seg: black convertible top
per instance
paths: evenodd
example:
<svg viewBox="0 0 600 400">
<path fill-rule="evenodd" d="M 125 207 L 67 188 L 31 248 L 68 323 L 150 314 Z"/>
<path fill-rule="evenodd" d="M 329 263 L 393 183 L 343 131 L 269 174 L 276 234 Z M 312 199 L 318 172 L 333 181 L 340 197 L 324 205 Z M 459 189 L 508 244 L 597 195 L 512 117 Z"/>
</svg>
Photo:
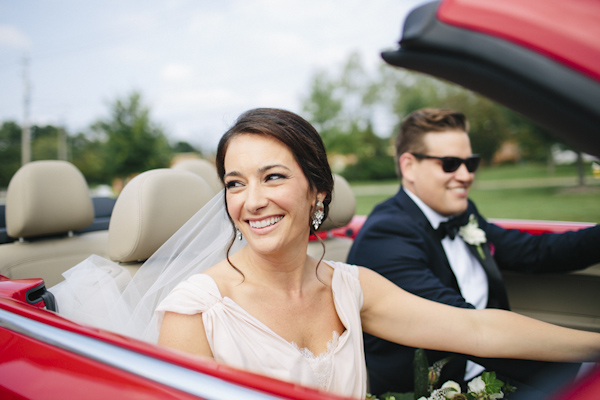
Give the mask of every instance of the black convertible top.
<svg viewBox="0 0 600 400">
<path fill-rule="evenodd" d="M 594 77 L 546 55 L 536 49 L 464 26 L 451 25 L 440 20 L 438 10 L 443 1 L 436 1 L 416 8 L 408 16 L 404 25 L 404 31 L 397 50 L 383 52 L 382 57 L 388 64 L 424 73 L 453 82 L 479 93 L 528 117 L 556 133 L 576 149 L 600 157 L 600 82 Z M 510 29 L 511 24 L 507 22 L 506 29 Z"/>
</svg>

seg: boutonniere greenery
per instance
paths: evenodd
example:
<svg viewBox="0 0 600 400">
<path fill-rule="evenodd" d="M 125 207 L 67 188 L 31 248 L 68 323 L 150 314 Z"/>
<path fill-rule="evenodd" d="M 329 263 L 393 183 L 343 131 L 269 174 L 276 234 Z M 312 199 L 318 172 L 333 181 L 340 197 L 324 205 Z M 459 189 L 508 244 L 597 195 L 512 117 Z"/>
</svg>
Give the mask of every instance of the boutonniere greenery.
<svg viewBox="0 0 600 400">
<path fill-rule="evenodd" d="M 486 242 L 486 235 L 484 231 L 479 227 L 478 222 L 474 214 L 471 214 L 468 223 L 459 229 L 458 233 L 467 244 L 475 246 L 482 260 L 485 260 L 485 255 L 481 245 Z"/>
</svg>

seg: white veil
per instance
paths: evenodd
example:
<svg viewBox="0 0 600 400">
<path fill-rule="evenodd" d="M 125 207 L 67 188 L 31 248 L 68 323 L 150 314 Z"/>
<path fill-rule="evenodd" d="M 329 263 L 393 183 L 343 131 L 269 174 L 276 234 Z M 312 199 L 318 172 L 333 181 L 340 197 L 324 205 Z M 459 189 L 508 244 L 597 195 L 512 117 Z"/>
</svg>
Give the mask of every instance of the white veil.
<svg viewBox="0 0 600 400">
<path fill-rule="evenodd" d="M 49 289 L 56 298 L 60 314 L 76 321 L 148 341 L 156 342 L 159 329 L 154 311 L 158 305 L 176 285 L 191 276 L 202 272 L 225 258 L 228 245 L 233 237 L 234 233 L 225 208 L 223 191 L 221 191 L 188 221 L 143 264 L 133 278 L 126 269 L 107 259 L 94 255 L 64 273 L 65 281 Z M 231 254 L 240 249 L 246 242 L 235 240 Z"/>
</svg>

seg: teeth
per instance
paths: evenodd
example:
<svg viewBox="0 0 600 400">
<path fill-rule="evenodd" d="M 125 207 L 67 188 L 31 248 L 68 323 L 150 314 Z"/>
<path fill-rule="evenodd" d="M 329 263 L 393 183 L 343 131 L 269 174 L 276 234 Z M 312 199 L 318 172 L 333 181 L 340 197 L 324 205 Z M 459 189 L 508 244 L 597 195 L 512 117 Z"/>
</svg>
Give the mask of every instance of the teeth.
<svg viewBox="0 0 600 400">
<path fill-rule="evenodd" d="M 263 228 L 274 224 L 278 222 L 284 217 L 281 216 L 277 216 L 279 217 L 273 217 L 269 218 L 259 221 L 250 221 L 249 223 L 252 228 Z"/>
</svg>

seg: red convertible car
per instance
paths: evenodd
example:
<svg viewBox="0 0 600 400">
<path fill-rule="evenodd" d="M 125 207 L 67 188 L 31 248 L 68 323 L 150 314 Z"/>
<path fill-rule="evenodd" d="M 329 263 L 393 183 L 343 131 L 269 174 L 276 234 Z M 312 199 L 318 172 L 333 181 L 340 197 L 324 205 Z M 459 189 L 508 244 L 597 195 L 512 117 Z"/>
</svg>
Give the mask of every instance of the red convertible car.
<svg viewBox="0 0 600 400">
<path fill-rule="evenodd" d="M 115 203 L 109 199 L 91 199 L 84 177 L 69 162 L 43 161 L 24 165 L 10 183 L 0 225 L 0 399 L 84 398 L 89 399 L 125 398 L 146 399 L 337 399 L 334 395 L 233 368 L 166 349 L 116 333 L 77 323 L 61 316 L 61 306 L 47 289 L 60 281 L 63 272 L 94 253 L 113 260 L 133 272 L 216 191 L 210 184 L 215 178 L 177 168 L 148 171 L 128 184 Z M 593 0 L 444 0 L 419 6 L 407 16 L 398 49 L 381 55 L 388 64 L 440 77 L 478 92 L 527 116 L 557 133 L 576 149 L 600 157 L 600 2 Z M 507 286 L 515 311 L 576 328 L 600 331 L 600 265 L 576 274 L 537 277 L 507 276 Z M 341 228 L 329 224 L 322 234 L 328 249 L 327 257 L 344 261 L 349 244 L 365 219 L 355 215 L 348 184 L 336 176 L 332 219 L 349 223 Z M 555 395 L 554 399 L 600 399 L 600 372 L 598 368 Z M 580 228 L 586 224 L 496 220 L 497 224 L 538 233 Z M 139 198 L 156 200 L 142 205 Z"/>
</svg>

